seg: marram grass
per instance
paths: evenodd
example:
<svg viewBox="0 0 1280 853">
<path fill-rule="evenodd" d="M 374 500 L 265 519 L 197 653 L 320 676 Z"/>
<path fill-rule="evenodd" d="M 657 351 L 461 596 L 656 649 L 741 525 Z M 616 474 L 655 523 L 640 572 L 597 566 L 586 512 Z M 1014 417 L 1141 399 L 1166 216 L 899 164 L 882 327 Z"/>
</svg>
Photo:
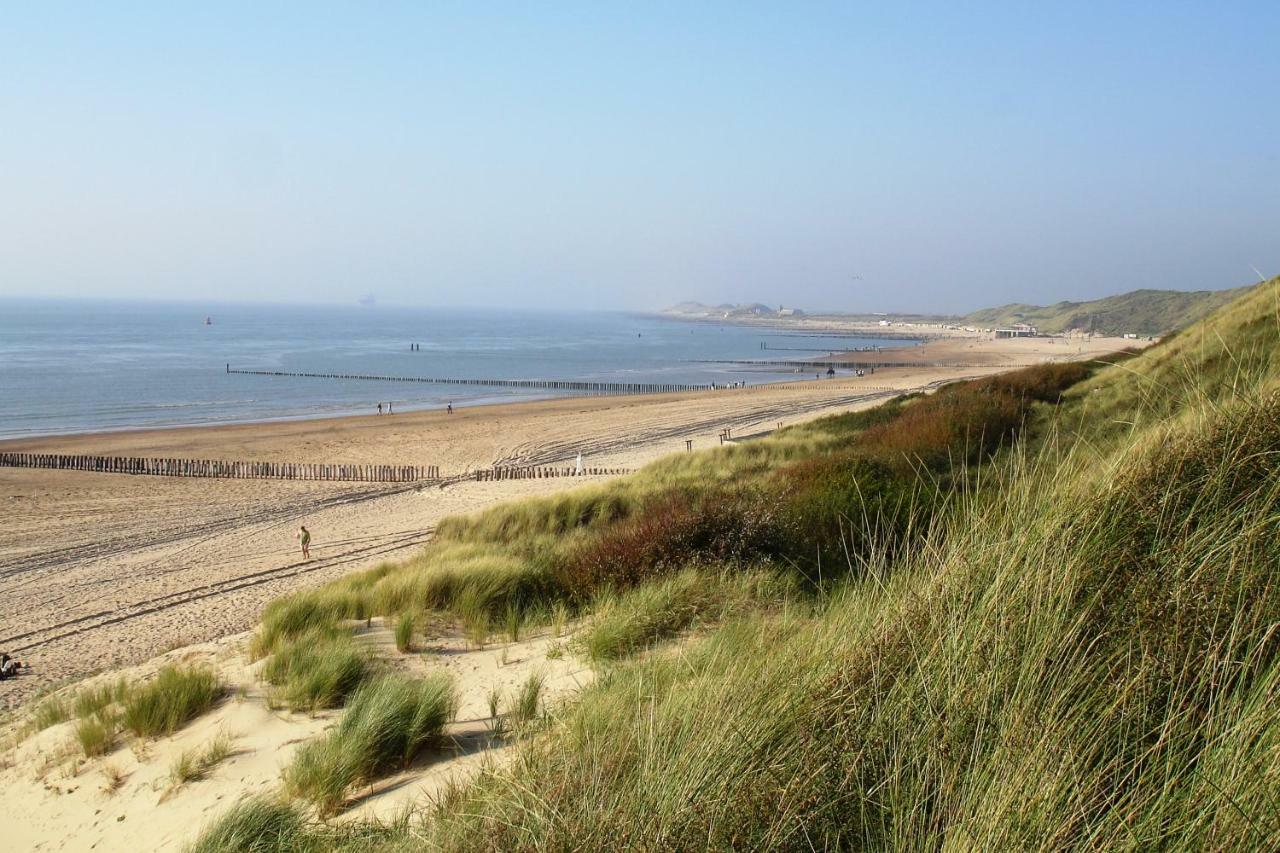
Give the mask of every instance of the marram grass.
<svg viewBox="0 0 1280 853">
<path fill-rule="evenodd" d="M 405 766 L 422 750 L 436 741 L 454 714 L 456 701 L 451 680 L 442 673 L 423 679 L 386 675 L 364 683 L 352 696 L 337 728 L 325 737 L 302 746 L 285 772 L 286 789 L 292 794 L 312 802 L 324 813 L 336 811 L 356 783 L 369 781 L 384 772 Z"/>
</svg>

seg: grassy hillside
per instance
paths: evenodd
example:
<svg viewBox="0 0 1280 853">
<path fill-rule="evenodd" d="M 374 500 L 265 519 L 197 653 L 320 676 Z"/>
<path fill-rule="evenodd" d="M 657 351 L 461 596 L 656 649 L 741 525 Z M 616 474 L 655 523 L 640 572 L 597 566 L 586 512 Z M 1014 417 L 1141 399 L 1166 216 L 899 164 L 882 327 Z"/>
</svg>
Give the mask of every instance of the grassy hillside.
<svg viewBox="0 0 1280 853">
<path fill-rule="evenodd" d="M 1160 335 L 1189 325 L 1204 318 L 1220 307 L 1243 295 L 1249 287 L 1220 291 L 1195 291 L 1191 292 L 1145 289 L 1092 301 L 1078 302 L 1063 301 L 1049 306 L 1013 304 L 976 311 L 962 318 L 962 324 L 987 328 L 1008 326 L 1017 323 L 1036 325 L 1042 332 L 1057 333 L 1077 329 L 1108 335 L 1131 333 L 1143 335 Z"/>
<path fill-rule="evenodd" d="M 348 643 L 342 619 L 429 609 L 475 629 L 514 612 L 533 622 L 569 608 L 589 619 L 583 642 L 604 677 L 519 746 L 515 761 L 487 770 L 421 815 L 386 825 L 319 822 L 305 797 L 247 799 L 209 828 L 198 850 L 825 849 L 1277 848 L 1280 820 L 1273 793 L 1280 778 L 1280 630 L 1280 536 L 1280 405 L 1273 352 L 1280 343 L 1280 281 L 1271 281 L 1161 345 L 1112 364 L 1060 365 L 1019 372 L 791 429 L 757 443 L 668 459 L 627 480 L 453 520 L 421 557 L 281 601 L 266 614 L 257 645 L 303 682 L 325 667 L 295 650 Z M 367 772 L 342 766 L 344 732 L 361 732 L 372 677 L 357 673 L 358 693 L 340 727 L 311 752 L 328 758 L 285 773 L 327 791 L 319 811 L 340 810 L 345 781 Z M 398 748 L 415 730 L 379 734 Z M 426 688 L 400 687 L 406 709 Z"/>
</svg>

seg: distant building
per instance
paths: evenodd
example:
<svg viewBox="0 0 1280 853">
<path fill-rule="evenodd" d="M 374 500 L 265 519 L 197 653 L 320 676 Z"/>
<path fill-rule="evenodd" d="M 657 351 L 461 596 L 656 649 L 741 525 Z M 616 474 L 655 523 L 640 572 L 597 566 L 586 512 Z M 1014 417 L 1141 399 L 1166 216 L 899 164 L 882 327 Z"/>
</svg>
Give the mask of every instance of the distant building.
<svg viewBox="0 0 1280 853">
<path fill-rule="evenodd" d="M 1038 329 L 1034 326 L 1027 324 L 1014 324 L 1006 328 L 998 328 L 994 330 L 994 336 L 998 339 L 1006 338 L 1029 337 L 1033 337 L 1038 335 Z"/>
</svg>

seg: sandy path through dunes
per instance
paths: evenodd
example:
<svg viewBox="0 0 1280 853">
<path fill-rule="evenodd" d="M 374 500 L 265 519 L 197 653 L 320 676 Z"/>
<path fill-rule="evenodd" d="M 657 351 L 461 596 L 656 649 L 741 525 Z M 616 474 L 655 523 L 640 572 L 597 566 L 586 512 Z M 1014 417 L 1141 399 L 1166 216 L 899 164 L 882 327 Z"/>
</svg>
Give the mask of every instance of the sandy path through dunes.
<svg viewBox="0 0 1280 853">
<path fill-rule="evenodd" d="M 31 675 L 0 683 L 0 704 L 13 705 L 47 684 L 148 659 L 163 650 L 228 635 L 252 627 L 264 603 L 282 594 L 411 553 L 428 540 L 439 519 L 504 500 L 573 487 L 580 479 L 461 482 L 447 486 L 173 478 L 0 468 L 0 647 L 33 663 Z M 5 450 L 272 461 L 438 465 L 446 475 L 493 465 L 566 463 L 582 452 L 588 466 L 633 468 L 682 449 L 690 438 L 696 448 L 712 447 L 724 426 L 744 437 L 818 415 L 862 407 L 905 390 L 1008 368 L 1009 363 L 1064 358 L 1063 344 L 989 341 L 978 352 L 976 367 L 883 369 L 866 378 L 842 377 L 735 390 L 638 397 L 576 398 L 458 410 L 454 415 L 428 413 L 35 439 L 0 443 Z M 313 561 L 302 563 L 293 534 L 302 522 L 314 532 Z M 1099 340 L 1090 352 L 1116 350 L 1120 342 Z"/>
</svg>

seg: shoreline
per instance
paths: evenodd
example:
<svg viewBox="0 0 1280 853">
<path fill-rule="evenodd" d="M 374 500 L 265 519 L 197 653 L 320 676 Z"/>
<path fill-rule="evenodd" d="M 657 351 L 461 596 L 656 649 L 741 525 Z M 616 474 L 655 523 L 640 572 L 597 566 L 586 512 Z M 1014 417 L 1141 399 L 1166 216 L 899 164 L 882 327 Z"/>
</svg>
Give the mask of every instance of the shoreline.
<svg viewBox="0 0 1280 853">
<path fill-rule="evenodd" d="M 230 420 L 212 420 L 205 422 L 181 423 L 136 424 L 117 427 L 79 429 L 74 427 L 72 431 L 52 433 L 33 433 L 20 435 L 0 436 L 0 451 L 11 450 L 7 445 L 31 441 L 66 439 L 76 439 L 139 432 L 155 432 L 173 430 L 200 430 L 325 420 L 341 421 L 346 419 L 379 416 L 355 411 L 346 411 L 338 413 L 319 413 Z M 549 396 L 523 395 L 518 399 L 505 400 L 495 398 L 491 400 L 469 401 L 468 408 L 534 403 L 565 398 Z M 419 407 L 407 403 L 402 414 L 415 414 L 442 410 L 437 408 Z M 392 417 L 402 413 L 396 412 Z"/>
<path fill-rule="evenodd" d="M 301 427 L 322 430 L 345 428 L 373 428 L 391 423 L 432 422 L 484 413 L 501 416 L 579 405 L 602 409 L 651 401 L 682 401 L 738 392 L 782 389 L 813 380 L 788 378 L 774 382 L 760 383 L 736 389 L 698 390 L 656 394 L 574 395 L 531 397 L 455 406 L 453 416 L 440 408 L 407 409 L 393 414 L 348 413 L 308 415 L 185 425 L 134 426 L 79 432 L 8 437 L 0 438 L 0 451 L 37 451 L 37 445 L 42 448 L 101 440 L 110 443 L 120 440 L 154 438 L 163 443 L 165 438 L 181 439 L 234 434 L 248 431 L 281 430 Z"/>
<path fill-rule="evenodd" d="M 747 359 L 723 363 L 745 366 L 758 363 L 762 371 L 775 375 L 770 381 L 751 383 L 743 387 L 685 391 L 656 394 L 588 394 L 540 395 L 533 393 L 509 400 L 495 396 L 455 406 L 455 412 L 486 410 L 498 413 L 509 408 L 573 402 L 600 406 L 600 401 L 635 401 L 647 399 L 683 399 L 690 395 L 714 395 L 781 388 L 810 381 L 798 370 L 785 370 L 788 363 L 812 365 L 853 361 L 869 364 L 893 362 L 893 368 L 948 367 L 982 368 L 988 365 L 977 363 L 960 365 L 930 364 L 930 360 L 941 360 L 949 354 L 937 352 L 937 345 L 957 341 L 973 343 L 991 340 L 988 336 L 960 332 L 926 340 L 893 336 L 904 345 L 865 350 L 815 350 L 813 358 Z M 366 421 L 408 417 L 448 416 L 440 406 L 407 407 L 392 415 L 355 412 L 301 414 L 185 424 L 132 425 L 115 428 L 92 428 L 67 432 L 0 436 L 0 451 L 31 451 L 41 447 L 112 437 L 268 427 L 308 424 L 327 427 Z M 1038 347 L 1075 339 L 1046 337 L 1018 339 Z M 763 355 L 787 350 L 760 350 Z M 682 318 L 689 322 L 702 322 L 701 318 Z M 1099 342 L 1120 340 L 1099 337 Z"/>
</svg>

